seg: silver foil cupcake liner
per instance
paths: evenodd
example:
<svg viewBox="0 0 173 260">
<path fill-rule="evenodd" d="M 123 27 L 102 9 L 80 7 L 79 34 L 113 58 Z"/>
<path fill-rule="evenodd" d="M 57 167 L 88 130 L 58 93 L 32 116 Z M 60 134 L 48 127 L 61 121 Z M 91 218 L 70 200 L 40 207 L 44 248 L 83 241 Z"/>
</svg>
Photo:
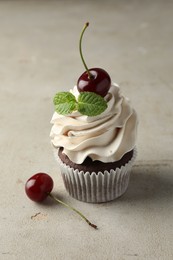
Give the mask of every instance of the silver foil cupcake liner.
<svg viewBox="0 0 173 260">
<path fill-rule="evenodd" d="M 130 173 L 135 159 L 137 155 L 137 151 L 135 147 L 134 151 L 133 156 L 129 162 L 124 166 L 120 168 L 112 169 L 110 171 L 98 172 L 99 173 L 92 172 L 92 173 L 80 171 L 78 169 L 74 169 L 67 165 L 63 163 L 59 157 L 56 148 L 55 157 L 58 162 L 60 166 L 61 173 L 65 187 L 69 194 L 74 198 L 78 200 L 86 202 L 95 203 L 107 202 L 115 199 L 119 197 L 124 194 L 127 188 L 129 183 Z"/>
</svg>

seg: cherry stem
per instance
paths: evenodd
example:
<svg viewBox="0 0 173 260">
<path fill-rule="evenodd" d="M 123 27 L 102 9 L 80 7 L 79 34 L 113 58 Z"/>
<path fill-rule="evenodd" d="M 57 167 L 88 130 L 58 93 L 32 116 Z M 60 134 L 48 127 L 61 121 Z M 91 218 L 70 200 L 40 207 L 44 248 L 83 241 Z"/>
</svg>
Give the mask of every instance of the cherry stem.
<svg viewBox="0 0 173 260">
<path fill-rule="evenodd" d="M 84 26 L 80 36 L 79 47 L 80 55 L 84 66 L 88 74 L 89 79 L 93 78 L 92 77 L 92 75 L 89 70 L 85 62 L 82 52 L 82 43 L 83 35 L 86 29 L 89 25 L 88 21 Z"/>
<path fill-rule="evenodd" d="M 91 223 L 81 212 L 69 205 L 58 199 L 53 195 L 50 193 L 48 193 L 49 196 L 57 202 L 70 209 L 75 212 L 84 220 L 92 227 L 95 229 L 97 229 L 97 226 L 96 225 Z"/>
</svg>

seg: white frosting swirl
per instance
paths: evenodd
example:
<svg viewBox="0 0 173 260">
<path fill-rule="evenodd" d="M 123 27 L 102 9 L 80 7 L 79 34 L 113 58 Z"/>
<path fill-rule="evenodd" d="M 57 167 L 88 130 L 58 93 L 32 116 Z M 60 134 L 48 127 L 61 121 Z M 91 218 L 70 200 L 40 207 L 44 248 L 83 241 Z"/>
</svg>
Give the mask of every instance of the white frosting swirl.
<svg viewBox="0 0 173 260">
<path fill-rule="evenodd" d="M 50 135 L 52 144 L 56 147 L 64 147 L 63 151 L 74 163 L 81 164 L 88 155 L 93 160 L 99 160 L 103 162 L 113 162 L 121 159 L 123 155 L 134 148 L 136 140 L 137 125 L 138 125 L 137 115 L 134 109 L 132 108 L 129 100 L 121 95 L 118 85 L 112 84 L 109 92 L 106 97 L 108 107 L 102 114 L 92 117 L 82 115 L 77 111 L 65 116 L 61 115 L 55 112 L 52 118 L 51 123 L 53 124 Z M 79 93 L 76 86 L 71 92 L 77 97 Z"/>
</svg>

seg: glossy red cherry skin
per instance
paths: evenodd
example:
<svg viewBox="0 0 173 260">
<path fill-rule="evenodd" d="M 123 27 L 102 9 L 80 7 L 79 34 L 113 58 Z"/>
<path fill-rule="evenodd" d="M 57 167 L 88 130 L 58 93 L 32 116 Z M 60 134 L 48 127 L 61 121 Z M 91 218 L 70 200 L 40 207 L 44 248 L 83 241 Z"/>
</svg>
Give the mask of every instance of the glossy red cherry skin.
<svg viewBox="0 0 173 260">
<path fill-rule="evenodd" d="M 79 92 L 85 92 L 83 91 L 93 92 L 102 96 L 103 98 L 107 94 L 110 88 L 111 84 L 111 79 L 108 73 L 104 70 L 100 68 L 93 68 L 89 69 L 89 71 L 91 73 L 92 77 L 90 79 L 86 70 L 79 78 L 77 83 L 77 87 Z"/>
<path fill-rule="evenodd" d="M 52 190 L 53 188 L 53 181 L 51 177 L 48 174 L 44 173 L 38 173 L 32 176 L 32 177 L 28 179 L 25 185 L 25 191 L 28 197 L 32 200 L 36 202 L 40 202 L 44 200 Z"/>
</svg>

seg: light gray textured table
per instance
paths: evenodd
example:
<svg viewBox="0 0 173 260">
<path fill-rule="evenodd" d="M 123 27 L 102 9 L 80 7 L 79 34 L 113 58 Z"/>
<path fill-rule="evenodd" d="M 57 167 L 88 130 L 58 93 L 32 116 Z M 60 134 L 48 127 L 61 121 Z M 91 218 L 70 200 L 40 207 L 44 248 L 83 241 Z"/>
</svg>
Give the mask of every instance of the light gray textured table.
<svg viewBox="0 0 173 260">
<path fill-rule="evenodd" d="M 100 260 L 173 260 L 173 130 L 173 1 L 166 0 L 142 1 L 133 0 L 113 1 L 51 1 L 0 1 L 0 123 L 1 131 L 0 135 L 1 181 L 0 214 L 0 259 L 18 260 L 29 259 Z M 98 205 L 82 203 L 69 197 L 64 188 L 58 167 L 55 162 L 49 140 L 50 122 L 53 112 L 52 98 L 58 90 L 68 90 L 74 86 L 78 78 L 84 70 L 78 53 L 78 40 L 81 29 L 87 20 L 91 23 L 85 35 L 84 47 L 84 54 L 89 67 L 101 67 L 109 72 L 113 80 L 121 86 L 123 94 L 129 97 L 138 112 L 140 121 L 137 145 L 138 149 L 138 157 L 132 173 L 129 188 L 125 195 L 113 202 Z M 24 183 L 33 174 L 40 171 L 49 172 L 55 181 L 54 194 L 82 211 L 91 220 L 98 225 L 99 230 L 95 231 L 88 226 L 77 216 L 72 212 L 54 203 L 49 200 L 41 205 L 33 203 L 26 198 L 24 191 Z"/>
</svg>

